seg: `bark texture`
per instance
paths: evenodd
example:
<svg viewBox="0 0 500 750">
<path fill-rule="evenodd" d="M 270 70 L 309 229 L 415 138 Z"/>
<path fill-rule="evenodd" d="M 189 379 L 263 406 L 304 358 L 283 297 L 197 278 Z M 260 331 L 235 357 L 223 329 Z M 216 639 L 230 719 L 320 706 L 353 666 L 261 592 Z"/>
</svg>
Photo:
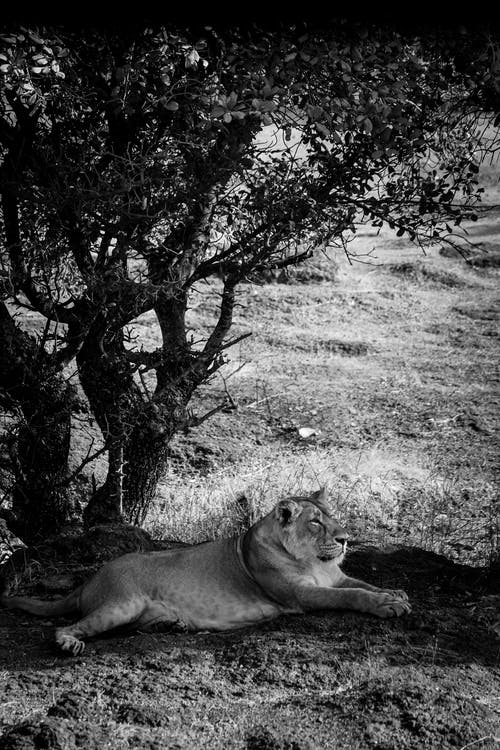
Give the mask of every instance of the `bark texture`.
<svg viewBox="0 0 500 750">
<path fill-rule="evenodd" d="M 169 441 L 185 422 L 187 405 L 193 389 L 175 381 L 174 372 L 169 379 L 164 372 L 153 397 L 148 397 L 136 382 L 123 345 L 121 330 L 111 335 L 104 318 L 97 318 L 77 356 L 81 383 L 105 440 L 108 444 L 109 466 L 106 481 L 93 495 L 85 511 L 86 525 L 120 520 L 139 525 L 143 523 L 148 509 L 155 496 L 158 483 L 167 466 Z"/>
</svg>

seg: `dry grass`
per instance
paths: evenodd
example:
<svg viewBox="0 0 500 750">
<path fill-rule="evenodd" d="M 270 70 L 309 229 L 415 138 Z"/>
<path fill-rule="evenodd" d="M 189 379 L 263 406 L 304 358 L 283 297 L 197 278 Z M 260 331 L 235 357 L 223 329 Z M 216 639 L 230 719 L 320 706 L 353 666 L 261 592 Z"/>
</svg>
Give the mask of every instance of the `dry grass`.
<svg viewBox="0 0 500 750">
<path fill-rule="evenodd" d="M 345 524 L 352 538 L 379 545 L 401 543 L 435 551 L 464 562 L 484 562 L 493 558 L 500 548 L 500 506 L 496 485 L 480 480 L 471 488 L 463 477 L 442 477 L 436 470 L 424 471 L 417 465 L 399 465 L 393 456 L 375 448 L 368 451 L 344 451 L 342 457 L 336 457 L 327 449 L 312 447 L 296 453 L 264 447 L 248 460 L 234 466 L 222 466 L 207 473 L 170 470 L 160 488 L 157 502 L 149 516 L 147 526 L 155 536 L 193 543 L 238 533 L 272 508 L 273 504 L 286 495 L 303 494 L 324 486 L 328 487 L 335 515 Z"/>
<path fill-rule="evenodd" d="M 425 259 L 417 249 L 387 234 L 380 239 L 368 228 L 359 241 L 358 250 L 367 254 L 377 244 L 374 263 L 349 266 L 344 258 L 336 258 L 335 278 L 293 285 L 274 284 L 242 288 L 234 333 L 252 330 L 254 335 L 232 354 L 232 363 L 222 370 L 225 377 L 238 370 L 226 384 L 239 407 L 235 413 L 218 416 L 192 438 L 202 445 L 210 445 L 209 459 L 200 468 L 196 462 L 172 465 L 160 489 L 157 505 L 151 511 L 147 525 L 154 534 L 195 542 L 237 532 L 265 512 L 282 496 L 329 487 L 335 512 L 355 538 L 380 544 L 401 543 L 424 547 L 465 562 L 486 563 L 500 548 L 497 451 L 499 442 L 498 403 L 498 336 L 491 327 L 498 314 L 496 268 L 479 273 L 460 258 L 444 258 L 435 247 Z M 196 335 L 204 332 L 206 315 L 213 315 L 214 298 L 200 298 L 190 320 Z M 222 380 L 218 378 L 195 399 L 194 408 L 201 412 L 223 396 Z M 495 243 L 499 224 L 478 225 L 478 231 Z M 312 427 L 317 432 L 310 440 L 300 440 L 299 427 Z M 459 311 L 465 307 L 474 311 L 466 317 Z"/>
</svg>

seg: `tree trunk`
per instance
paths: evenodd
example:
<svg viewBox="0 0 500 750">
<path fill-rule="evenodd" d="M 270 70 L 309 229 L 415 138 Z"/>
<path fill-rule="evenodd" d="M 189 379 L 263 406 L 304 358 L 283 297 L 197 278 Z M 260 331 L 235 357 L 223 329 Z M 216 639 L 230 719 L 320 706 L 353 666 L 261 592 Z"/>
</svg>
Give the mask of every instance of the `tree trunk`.
<svg viewBox="0 0 500 750">
<path fill-rule="evenodd" d="M 122 509 L 123 446 L 125 441 L 125 426 L 122 417 L 140 407 L 141 399 L 133 379 L 128 362 L 124 359 L 121 332 L 114 335 L 109 334 L 107 322 L 103 315 L 98 315 L 77 355 L 77 361 L 81 384 L 108 448 L 109 465 L 107 478 L 104 484 L 95 491 L 84 512 L 84 519 L 87 525 L 99 523 L 117 522 L 123 520 Z"/>
<path fill-rule="evenodd" d="M 64 482 L 67 475 L 70 435 L 71 397 L 59 373 L 46 372 L 40 373 L 40 382 L 33 386 L 30 399 L 25 399 L 22 406 L 24 419 L 19 429 L 16 448 L 17 460 L 17 476 L 12 495 L 12 510 L 18 520 L 17 531 L 22 538 L 30 542 L 56 532 L 67 519 L 70 508 L 67 489 Z"/>
<path fill-rule="evenodd" d="M 105 482 L 91 498 L 84 513 L 86 525 L 91 525 L 121 520 L 137 525 L 142 525 L 156 494 L 158 483 L 167 468 L 169 442 L 184 420 L 184 408 L 178 409 L 173 413 L 169 408 L 153 403 L 143 403 L 140 411 L 132 409 L 126 413 L 123 409 L 121 415 L 124 421 L 135 426 L 129 433 L 123 432 L 123 442 L 120 447 L 110 444 L 108 474 Z M 99 404 L 99 410 L 105 408 L 106 404 Z M 113 415 L 108 414 L 110 422 Z"/>
<path fill-rule="evenodd" d="M 68 517 L 70 505 L 67 487 L 64 482 L 67 473 L 70 439 L 72 388 L 65 380 L 51 358 L 35 339 L 22 331 L 16 326 L 4 305 L 0 305 L 0 386 L 9 399 L 21 410 L 22 418 L 17 428 L 13 447 L 15 484 L 12 489 L 12 511 L 16 519 L 14 531 L 24 540 L 30 543 L 57 531 Z"/>
<path fill-rule="evenodd" d="M 128 522 L 139 525 L 144 523 L 148 510 L 155 498 L 159 481 L 166 471 L 168 459 L 168 449 L 171 439 L 185 420 L 185 404 L 174 410 L 167 406 L 151 403 L 140 416 L 125 446 L 124 485 L 124 515 Z"/>
<path fill-rule="evenodd" d="M 84 511 L 84 521 L 87 527 L 102 523 L 119 523 L 123 521 L 123 447 L 120 440 L 111 440 L 108 454 L 109 458 L 107 478 L 103 485 L 94 492 Z"/>
<path fill-rule="evenodd" d="M 83 514 L 87 525 L 121 520 L 139 525 L 143 523 L 148 509 L 155 495 L 158 482 L 166 467 L 169 441 L 185 420 L 185 408 L 190 396 L 174 385 L 167 386 L 160 401 L 153 401 L 143 394 L 134 380 L 130 364 L 125 355 L 120 332 L 111 337 L 106 330 L 106 321 L 101 318 L 95 322 L 77 356 L 80 380 L 98 424 L 108 445 L 109 464 L 107 480 L 94 494 Z"/>
</svg>

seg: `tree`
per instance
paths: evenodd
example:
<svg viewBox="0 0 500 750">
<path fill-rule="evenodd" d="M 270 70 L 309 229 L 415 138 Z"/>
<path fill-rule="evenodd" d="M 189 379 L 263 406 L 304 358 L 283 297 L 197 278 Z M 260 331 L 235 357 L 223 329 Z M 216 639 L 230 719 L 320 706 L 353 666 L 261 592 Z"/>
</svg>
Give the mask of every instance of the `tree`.
<svg viewBox="0 0 500 750">
<path fill-rule="evenodd" d="M 473 217 L 480 190 L 477 186 L 478 157 L 495 145 L 480 140 L 487 112 L 498 108 L 497 44 L 480 32 L 459 40 L 337 21 L 316 28 L 143 28 L 136 30 L 11 29 L 0 39 L 0 117 L 2 266 L 1 349 L 0 385 L 7 407 L 17 414 L 19 428 L 13 448 L 15 481 L 11 508 L 26 539 L 45 533 L 63 520 L 68 508 L 65 482 L 71 411 L 76 396 L 64 376 L 64 366 L 76 362 L 80 382 L 103 436 L 109 460 L 108 479 L 95 492 L 85 512 L 87 523 L 122 519 L 141 524 L 166 465 L 169 440 L 189 422 L 187 407 L 193 392 L 219 369 L 235 339 L 229 338 L 238 285 L 265 270 L 304 262 L 315 249 L 336 245 L 349 252 L 347 240 L 364 221 L 381 227 L 384 222 L 421 245 L 438 240 L 453 244 L 462 218 Z M 220 284 L 220 303 L 215 322 L 203 343 L 192 340 L 185 316 L 194 294 L 201 294 L 206 284 Z M 127 326 L 141 314 L 154 309 L 163 340 L 160 349 L 148 352 L 127 340 Z M 38 341 L 13 320 L 17 308 L 35 310 L 46 319 L 45 334 Z M 153 393 L 144 386 L 145 372 L 156 376 Z"/>
</svg>

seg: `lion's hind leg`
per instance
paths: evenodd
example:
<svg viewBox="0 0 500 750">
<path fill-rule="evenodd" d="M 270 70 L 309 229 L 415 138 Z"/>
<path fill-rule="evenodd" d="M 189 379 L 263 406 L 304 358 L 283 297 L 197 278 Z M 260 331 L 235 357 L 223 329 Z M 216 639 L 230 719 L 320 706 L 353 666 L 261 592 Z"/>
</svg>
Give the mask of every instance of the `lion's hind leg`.
<svg viewBox="0 0 500 750">
<path fill-rule="evenodd" d="M 143 599 L 122 602 L 107 602 L 91 612 L 74 624 L 57 628 L 55 632 L 55 639 L 57 644 L 62 650 L 71 652 L 74 656 L 79 655 L 83 652 L 85 645 L 83 638 L 88 638 L 103 632 L 125 625 L 133 624 L 142 614 L 146 605 Z"/>
</svg>

